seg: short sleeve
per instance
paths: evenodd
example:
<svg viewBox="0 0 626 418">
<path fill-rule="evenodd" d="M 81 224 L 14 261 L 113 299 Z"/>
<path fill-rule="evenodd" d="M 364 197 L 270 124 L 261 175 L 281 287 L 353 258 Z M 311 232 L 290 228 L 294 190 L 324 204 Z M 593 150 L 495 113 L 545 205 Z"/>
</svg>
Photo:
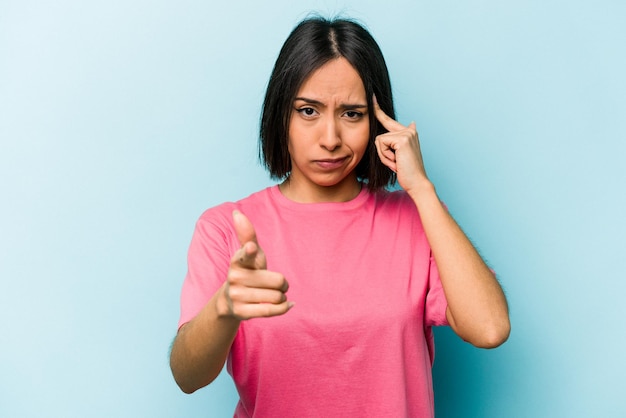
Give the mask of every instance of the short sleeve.
<svg viewBox="0 0 626 418">
<path fill-rule="evenodd" d="M 214 209 L 205 212 L 196 224 L 188 253 L 188 270 L 181 290 L 181 312 L 178 326 L 180 327 L 194 318 L 202 309 L 226 279 L 232 250 L 233 232 L 228 219 L 219 211 Z"/>
<path fill-rule="evenodd" d="M 424 324 L 424 334 L 428 347 L 431 365 L 434 363 L 435 347 L 434 334 L 432 328 L 434 326 L 445 326 L 449 325 L 446 314 L 447 308 L 447 301 L 440 279 L 436 263 L 431 253 L 430 261 L 429 276 L 429 288 L 426 296 Z"/>
<path fill-rule="evenodd" d="M 449 325 L 446 314 L 447 306 L 447 301 L 440 278 L 437 266 L 432 253 L 430 257 L 429 276 L 429 283 L 425 306 L 425 326 L 445 326 Z"/>
</svg>

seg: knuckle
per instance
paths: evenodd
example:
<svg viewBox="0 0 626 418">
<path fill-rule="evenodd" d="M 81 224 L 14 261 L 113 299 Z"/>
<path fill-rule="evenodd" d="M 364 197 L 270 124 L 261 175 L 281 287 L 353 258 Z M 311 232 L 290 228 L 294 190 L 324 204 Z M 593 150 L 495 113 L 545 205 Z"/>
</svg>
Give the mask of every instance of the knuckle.
<svg viewBox="0 0 626 418">
<path fill-rule="evenodd" d="M 241 281 L 241 273 L 239 270 L 234 268 L 230 268 L 227 275 L 227 282 L 231 285 L 238 285 Z"/>
<path fill-rule="evenodd" d="M 270 301 L 271 303 L 276 304 L 280 304 L 286 301 L 286 295 L 282 292 L 274 292 Z"/>
<path fill-rule="evenodd" d="M 283 275 L 278 275 L 276 278 L 276 287 L 279 289 L 285 289 L 282 291 L 286 292 L 288 288 L 288 283 L 286 279 Z"/>
<path fill-rule="evenodd" d="M 241 299 L 242 297 L 242 292 L 240 287 L 236 286 L 230 286 L 228 290 L 227 295 L 232 301 L 236 301 Z"/>
</svg>

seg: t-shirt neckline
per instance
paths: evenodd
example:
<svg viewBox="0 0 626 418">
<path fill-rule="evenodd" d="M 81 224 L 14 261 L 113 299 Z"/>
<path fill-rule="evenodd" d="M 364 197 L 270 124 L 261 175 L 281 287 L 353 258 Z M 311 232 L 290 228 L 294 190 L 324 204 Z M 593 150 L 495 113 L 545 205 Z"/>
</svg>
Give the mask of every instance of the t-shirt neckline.
<svg viewBox="0 0 626 418">
<path fill-rule="evenodd" d="M 351 200 L 344 202 L 329 202 L 307 203 L 296 202 L 285 197 L 280 190 L 278 184 L 269 188 L 271 198 L 279 205 L 284 208 L 301 211 L 304 210 L 316 211 L 329 210 L 352 210 L 358 208 L 366 202 L 371 194 L 364 183 L 358 195 Z"/>
</svg>

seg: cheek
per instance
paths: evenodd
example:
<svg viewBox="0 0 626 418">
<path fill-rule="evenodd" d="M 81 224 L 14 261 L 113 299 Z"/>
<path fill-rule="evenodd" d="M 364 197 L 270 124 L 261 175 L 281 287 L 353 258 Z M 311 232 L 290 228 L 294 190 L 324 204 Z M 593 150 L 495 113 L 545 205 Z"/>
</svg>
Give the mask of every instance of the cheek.
<svg viewBox="0 0 626 418">
<path fill-rule="evenodd" d="M 295 140 L 296 142 L 299 137 L 298 133 L 297 124 L 293 122 L 293 119 L 291 119 L 289 127 L 287 133 L 288 137 L 287 138 L 287 149 L 290 155 L 293 153 L 294 142 Z"/>
<path fill-rule="evenodd" d="M 290 156 L 291 157 L 294 153 L 294 149 L 297 151 L 298 136 L 296 132 L 293 131 L 293 129 L 289 131 L 289 135 L 287 139 L 287 150 Z"/>
<path fill-rule="evenodd" d="M 370 135 L 369 124 L 366 124 L 362 129 L 359 136 L 360 138 L 360 148 L 362 153 L 364 153 L 368 146 Z"/>
<path fill-rule="evenodd" d="M 288 137 L 287 144 L 287 150 L 290 158 L 291 158 L 292 152 L 292 148 L 291 141 Z"/>
</svg>

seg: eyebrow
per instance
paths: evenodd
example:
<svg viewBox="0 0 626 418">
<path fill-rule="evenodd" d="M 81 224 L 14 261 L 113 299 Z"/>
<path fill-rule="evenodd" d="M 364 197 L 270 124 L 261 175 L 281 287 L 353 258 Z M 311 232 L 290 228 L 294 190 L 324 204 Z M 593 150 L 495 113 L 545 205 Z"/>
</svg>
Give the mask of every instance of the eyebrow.
<svg viewBox="0 0 626 418">
<path fill-rule="evenodd" d="M 325 104 L 318 100 L 308 98 L 304 97 L 296 97 L 293 102 L 298 101 L 303 101 L 309 104 L 311 104 L 321 106 L 325 106 Z M 361 104 L 357 103 L 353 104 L 349 103 L 341 103 L 339 108 L 347 109 L 364 108 L 368 108 L 367 104 Z"/>
</svg>

